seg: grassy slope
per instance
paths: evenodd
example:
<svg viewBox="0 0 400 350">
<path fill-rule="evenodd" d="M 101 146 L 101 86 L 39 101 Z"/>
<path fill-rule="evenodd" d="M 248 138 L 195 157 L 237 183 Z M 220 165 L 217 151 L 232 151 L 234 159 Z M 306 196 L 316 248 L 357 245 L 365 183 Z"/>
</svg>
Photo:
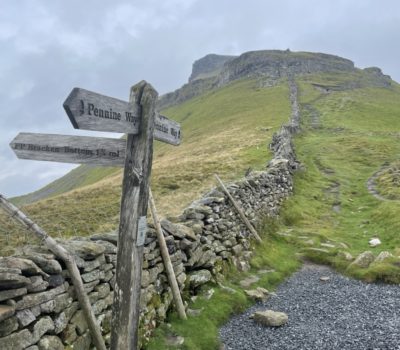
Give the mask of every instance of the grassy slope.
<svg viewBox="0 0 400 350">
<path fill-rule="evenodd" d="M 208 93 L 164 111 L 166 115 L 181 122 L 184 138 L 181 146 L 176 147 L 156 142 L 152 178 L 152 188 L 161 214 L 176 215 L 189 203 L 214 185 L 212 173 L 219 173 L 223 179 L 228 180 L 242 177 L 247 168 L 257 169 L 262 167 L 271 155 L 267 147 L 273 133 L 287 120 L 290 113 L 287 84 L 286 82 L 272 88 L 259 88 L 256 80 L 236 82 L 223 88 Z M 83 235 L 117 227 L 122 176 L 120 171 L 110 170 L 100 170 L 95 168 L 87 172 L 79 187 L 67 193 L 24 206 L 23 209 L 36 221 L 54 236 Z M 0 255 L 11 252 L 12 246 L 28 241 L 23 232 L 9 221 L 0 217 Z M 108 171 L 110 175 L 94 183 L 95 176 L 101 177 Z M 74 173 L 79 173 L 82 168 L 78 168 Z M 91 184 L 83 187 L 84 182 Z"/>
<path fill-rule="evenodd" d="M 42 188 L 34 192 L 21 196 L 12 198 L 12 202 L 16 205 L 19 206 L 37 201 L 44 198 L 54 197 L 54 196 L 68 192 L 78 188 L 84 187 L 95 183 L 115 173 L 120 169 L 111 167 L 95 167 L 91 165 L 81 165 L 74 169 L 64 176 L 54 181 Z"/>
<path fill-rule="evenodd" d="M 399 158 L 400 150 L 399 136 L 400 124 L 400 87 L 396 83 L 391 89 L 375 88 L 363 88 L 322 94 L 310 85 L 308 80 L 304 79 L 300 82 L 300 100 L 302 104 L 310 104 L 320 113 L 320 128 L 315 129 L 310 127 L 311 115 L 304 112 L 303 126 L 304 132 L 295 140 L 298 156 L 305 165 L 306 171 L 296 176 L 295 195 L 286 203 L 283 218 L 289 228 L 299 235 L 312 237 L 316 243 L 323 241 L 342 242 L 349 246 L 348 251 L 355 255 L 371 249 L 368 244 L 370 238 L 379 237 L 383 244 L 373 250 L 375 255 L 384 250 L 395 252 L 400 246 L 400 221 L 398 215 L 400 203 L 394 201 L 386 202 L 376 199 L 367 190 L 365 181 L 385 163 Z M 400 282 L 400 269 L 391 263 L 372 265 L 369 269 L 348 271 L 354 275 L 369 280 L 381 279 L 394 282 Z M 347 263 L 335 256 L 314 256 L 314 258 L 330 263 L 343 270 L 347 267 Z M 313 77 L 322 81 L 335 80 L 339 84 L 353 77 L 346 75 L 326 76 Z M 340 212 L 333 211 L 333 205 L 340 206 Z"/>
<path fill-rule="evenodd" d="M 375 249 L 374 254 L 384 250 L 399 254 L 400 240 L 398 233 L 400 229 L 400 220 L 396 214 L 399 209 L 399 202 L 383 202 L 374 198 L 366 189 L 366 181 L 384 162 L 399 158 L 400 146 L 397 142 L 400 128 L 400 103 L 399 99 L 400 89 L 397 85 L 392 89 L 376 89 L 366 88 L 322 94 L 310 84 L 309 77 L 299 81 L 301 102 L 303 107 L 303 131 L 295 140 L 298 155 L 306 169 L 295 175 L 295 194 L 286 202 L 278 220 L 266 223 L 259 231 L 263 233 L 263 244 L 255 248 L 255 255 L 252 261 L 252 274 L 261 268 L 272 268 L 277 271 L 273 274 L 268 274 L 255 285 L 270 289 L 297 267 L 296 253 L 302 252 L 305 245 L 301 236 L 311 238 L 317 248 L 320 242 L 343 243 L 349 246 L 348 251 L 355 255 L 370 248 L 367 241 L 373 236 L 378 235 L 384 244 Z M 200 297 L 189 308 L 204 309 L 199 317 L 189 317 L 188 321 L 180 321 L 174 314 L 169 317 L 170 325 L 159 328 L 148 346 L 148 350 L 174 349 L 165 344 L 165 338 L 173 334 L 185 337 L 185 343 L 179 348 L 189 350 L 219 349 L 218 327 L 234 313 L 239 312 L 249 305 L 249 300 L 245 298 L 237 282 L 246 275 L 230 270 L 225 283 L 236 290 L 236 294 L 230 294 L 215 285 L 216 294 L 210 301 Z M 390 263 L 374 264 L 368 269 L 345 270 L 349 263 L 337 257 L 335 248 L 331 254 L 306 254 L 309 258 L 330 264 L 351 275 L 371 281 L 381 279 L 392 282 L 400 282 L 399 267 Z M 311 81 L 325 82 L 340 87 L 351 81 L 365 78 L 357 74 L 351 76 L 347 75 L 328 75 L 312 76 Z M 311 127 L 311 115 L 306 105 L 311 105 L 320 115 L 318 128 Z M 278 238 L 275 232 L 290 233 L 290 238 Z M 341 206 L 338 213 L 333 210 L 334 205 Z"/>
</svg>

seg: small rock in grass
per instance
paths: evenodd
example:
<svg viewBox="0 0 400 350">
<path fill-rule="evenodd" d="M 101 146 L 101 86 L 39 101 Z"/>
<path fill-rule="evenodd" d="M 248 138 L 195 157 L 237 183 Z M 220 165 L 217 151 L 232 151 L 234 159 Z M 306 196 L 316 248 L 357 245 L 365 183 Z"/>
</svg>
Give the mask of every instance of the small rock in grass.
<svg viewBox="0 0 400 350">
<path fill-rule="evenodd" d="M 258 282 L 260 278 L 258 276 L 252 275 L 248 277 L 241 281 L 240 280 L 240 285 L 244 288 L 248 288 L 250 285 L 255 283 Z"/>
<path fill-rule="evenodd" d="M 184 342 L 184 337 L 178 336 L 171 336 L 173 335 L 166 337 L 166 341 L 167 345 L 172 346 L 179 346 L 183 344 Z"/>
<path fill-rule="evenodd" d="M 393 256 L 390 252 L 386 251 L 382 251 L 376 258 L 374 262 L 378 263 L 381 262 L 382 262 L 387 259 L 393 257 Z"/>
<path fill-rule="evenodd" d="M 373 262 L 375 258 L 372 252 L 370 251 L 366 251 L 358 255 L 354 262 L 349 265 L 351 266 L 355 266 L 363 268 L 367 268 Z"/>
<path fill-rule="evenodd" d="M 381 242 L 379 238 L 373 238 L 369 241 L 369 245 L 372 247 L 375 247 L 381 244 Z"/>
<path fill-rule="evenodd" d="M 251 290 L 246 290 L 244 291 L 247 296 L 257 301 L 266 301 L 270 296 L 270 295 L 269 291 L 261 287 L 258 287 L 258 288 Z"/>
</svg>

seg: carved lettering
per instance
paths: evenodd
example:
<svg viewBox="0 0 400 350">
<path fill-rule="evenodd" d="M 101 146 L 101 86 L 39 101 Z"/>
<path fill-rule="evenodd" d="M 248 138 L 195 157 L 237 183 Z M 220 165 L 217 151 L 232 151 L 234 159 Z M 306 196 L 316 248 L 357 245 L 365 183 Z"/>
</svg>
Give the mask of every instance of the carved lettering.
<svg viewBox="0 0 400 350">
<path fill-rule="evenodd" d="M 109 110 L 102 109 L 97 107 L 92 103 L 88 103 L 87 106 L 88 115 L 93 115 L 100 118 L 117 120 L 121 120 L 122 114 L 119 112 L 114 112 L 111 107 Z M 82 103 L 84 103 L 83 100 Z"/>
</svg>

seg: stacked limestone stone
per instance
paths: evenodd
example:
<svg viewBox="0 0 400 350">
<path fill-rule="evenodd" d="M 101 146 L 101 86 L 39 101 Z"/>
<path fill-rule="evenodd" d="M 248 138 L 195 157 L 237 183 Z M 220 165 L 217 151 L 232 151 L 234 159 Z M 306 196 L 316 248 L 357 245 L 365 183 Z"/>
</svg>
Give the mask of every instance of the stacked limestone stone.
<svg viewBox="0 0 400 350">
<path fill-rule="evenodd" d="M 62 262 L 44 247 L 28 246 L 22 248 L 16 256 L 0 259 L 0 350 L 35 349 L 62 349 L 69 346 L 74 349 L 88 349 L 92 347 L 89 331 L 69 278 L 68 272 Z M 218 280 L 223 262 L 232 263 L 240 270 L 248 270 L 251 254 L 250 233 L 225 195 L 216 188 L 202 198 L 192 203 L 179 217 L 161 220 L 168 248 L 180 288 L 185 289 L 194 296 L 201 285 L 213 280 Z M 297 164 L 291 138 L 293 133 L 298 131 L 297 87 L 291 81 L 290 92 L 293 113 L 290 123 L 275 134 L 271 147 L 275 156 L 264 171 L 252 173 L 244 179 L 228 186 L 230 192 L 244 210 L 246 215 L 253 224 L 257 225 L 263 217 L 277 215 L 283 200 L 291 194 L 293 189 L 292 174 Z M 110 339 L 113 290 L 115 279 L 117 236 L 116 232 L 59 242 L 75 256 L 86 289 L 107 344 Z M 166 314 L 172 305 L 172 293 L 168 284 L 154 229 L 149 223 L 144 252 L 141 303 L 141 326 L 140 333 L 142 342 L 146 341 L 155 327 L 166 318 Z"/>
</svg>

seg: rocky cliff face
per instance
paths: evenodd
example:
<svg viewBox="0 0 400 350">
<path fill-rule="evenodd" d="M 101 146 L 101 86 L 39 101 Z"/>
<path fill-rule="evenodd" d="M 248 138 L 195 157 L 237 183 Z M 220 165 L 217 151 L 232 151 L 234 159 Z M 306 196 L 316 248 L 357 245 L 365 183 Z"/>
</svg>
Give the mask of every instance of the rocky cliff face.
<svg viewBox="0 0 400 350">
<path fill-rule="evenodd" d="M 195 61 L 192 68 L 192 73 L 189 79 L 189 82 L 200 79 L 203 79 L 218 75 L 222 69 L 225 63 L 231 61 L 238 56 L 228 56 L 212 54 L 209 54 L 200 59 Z"/>
<path fill-rule="evenodd" d="M 317 53 L 296 52 L 272 50 L 266 50 L 262 51 L 254 51 L 245 53 L 225 64 L 218 78 L 218 85 L 220 86 L 237 79 L 253 77 L 264 76 L 274 79 L 278 79 L 282 77 L 287 77 L 289 73 L 294 76 L 298 75 L 322 72 L 351 71 L 355 69 L 354 64 L 352 61 L 332 55 Z"/>
<path fill-rule="evenodd" d="M 361 70 L 355 67 L 353 61 L 333 55 L 321 53 L 297 52 L 274 50 L 264 50 L 247 52 L 239 56 L 226 56 L 211 54 L 204 57 L 194 62 L 192 72 L 188 83 L 181 88 L 171 93 L 161 96 L 159 104 L 161 109 L 184 101 L 200 94 L 210 89 L 223 86 L 235 80 L 246 78 L 261 78 L 265 80 L 265 85 L 274 85 L 275 81 L 289 76 L 293 77 L 307 74 L 333 72 L 362 72 L 365 76 L 364 82 L 379 87 L 387 87 L 391 85 L 391 80 L 389 76 L 383 74 L 379 68 L 374 67 Z M 360 87 L 360 81 L 348 84 L 350 85 L 342 88 L 355 88 Z"/>
</svg>

